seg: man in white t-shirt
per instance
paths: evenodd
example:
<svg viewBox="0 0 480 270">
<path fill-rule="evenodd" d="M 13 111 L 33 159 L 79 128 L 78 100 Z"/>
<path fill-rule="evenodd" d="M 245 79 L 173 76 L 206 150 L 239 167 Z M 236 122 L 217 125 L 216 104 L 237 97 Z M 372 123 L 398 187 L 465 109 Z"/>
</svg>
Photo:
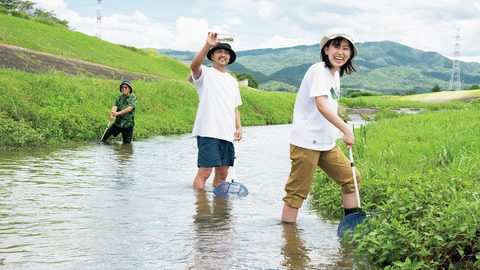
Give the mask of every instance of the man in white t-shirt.
<svg viewBox="0 0 480 270">
<path fill-rule="evenodd" d="M 196 88 L 199 98 L 199 104 L 192 134 L 197 137 L 198 155 L 197 163 L 198 171 L 193 182 L 193 188 L 197 190 L 204 190 L 206 181 L 215 167 L 213 183 L 214 187 L 226 181 L 229 167 L 234 165 L 235 150 L 233 145 L 234 141 L 242 140 L 242 127 L 238 108 L 242 103 L 237 80 L 227 72 L 227 66 L 235 61 L 236 55 L 228 43 L 219 43 L 217 33 L 209 32 L 205 44 L 192 61 L 190 67 L 192 71 L 192 80 Z M 212 67 L 201 65 L 206 57 L 212 61 Z"/>
<path fill-rule="evenodd" d="M 345 215 L 361 211 L 356 200 L 355 190 L 350 162 L 341 150 L 335 143 L 340 130 L 343 134 L 343 139 L 347 148 L 352 147 L 354 142 L 354 134 L 347 124 L 337 115 L 338 103 L 340 92 L 340 79 L 345 73 L 350 74 L 356 70 L 350 60 L 358 54 L 352 38 L 344 34 L 336 34 L 323 37 L 320 43 L 321 57 L 322 61 L 312 65 L 307 71 L 303 79 L 296 98 L 290 142 L 291 171 L 285 187 L 286 194 L 283 199 L 284 203 L 282 218 L 282 222 L 296 222 L 298 211 L 310 191 L 312 181 L 317 167 L 321 168 L 325 173 L 342 186 L 342 199 Z M 356 171 L 357 179 L 360 180 L 360 174 Z"/>
</svg>

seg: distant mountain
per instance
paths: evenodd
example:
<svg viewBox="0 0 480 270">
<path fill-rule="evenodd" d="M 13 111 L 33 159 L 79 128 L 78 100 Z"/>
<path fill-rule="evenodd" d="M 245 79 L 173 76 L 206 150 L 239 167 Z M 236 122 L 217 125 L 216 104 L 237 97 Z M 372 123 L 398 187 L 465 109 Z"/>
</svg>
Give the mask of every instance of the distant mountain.
<svg viewBox="0 0 480 270">
<path fill-rule="evenodd" d="M 178 60 L 185 63 L 190 63 L 193 58 L 194 57 L 196 52 L 184 51 L 175 50 L 167 49 L 157 49 L 157 52 L 162 55 L 165 55 Z"/>
<path fill-rule="evenodd" d="M 444 90 L 448 89 L 453 61 L 435 52 L 427 52 L 419 50 L 397 43 L 389 41 L 381 42 L 366 42 L 357 44 L 359 54 L 353 62 L 358 71 L 351 75 L 345 75 L 342 81 L 342 89 L 370 90 L 387 93 L 402 93 L 415 91 L 417 93 L 430 92 L 433 87 L 438 85 Z M 260 82 L 260 89 L 273 90 L 286 90 L 298 89 L 304 74 L 308 67 L 319 60 L 319 44 L 298 46 L 286 48 L 246 50 L 237 52 L 237 61 L 228 68 L 232 71 L 249 73 Z M 464 88 L 480 83 L 480 63 L 470 63 L 460 62 L 461 78 Z M 189 63 L 194 56 L 196 52 L 191 52 L 167 50 L 158 50 L 159 54 L 163 54 L 182 61 Z"/>
</svg>

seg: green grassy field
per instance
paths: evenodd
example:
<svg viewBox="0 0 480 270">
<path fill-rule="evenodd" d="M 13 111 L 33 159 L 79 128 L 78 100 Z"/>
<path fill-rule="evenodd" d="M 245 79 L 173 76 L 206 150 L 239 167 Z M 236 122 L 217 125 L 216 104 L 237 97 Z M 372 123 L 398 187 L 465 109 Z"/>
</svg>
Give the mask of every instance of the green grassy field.
<svg viewBox="0 0 480 270">
<path fill-rule="evenodd" d="M 188 67 L 176 60 L 154 53 L 148 53 L 147 51 L 134 48 L 129 48 L 110 43 L 94 37 L 70 30 L 60 26 L 54 26 L 42 24 L 34 21 L 0 14 L 0 43 L 14 45 L 59 56 L 77 59 L 109 66 L 129 71 L 155 75 L 166 78 L 185 80 L 189 73 Z"/>
<path fill-rule="evenodd" d="M 107 117 L 116 96 L 120 94 L 118 90 L 119 81 L 69 76 L 61 73 L 38 74 L 2 69 L 0 73 L 0 82 L 3 88 L 3 97 L 0 101 L 0 139 L 0 147 L 19 147 L 63 143 L 69 141 L 89 141 L 99 139 L 107 123 Z M 190 132 L 193 126 L 198 100 L 197 94 L 192 84 L 186 81 L 170 80 L 163 80 L 154 82 L 132 81 L 138 99 L 134 137 L 138 140 L 149 136 Z M 248 88 L 241 88 L 243 104 L 240 108 L 243 125 L 285 124 L 291 122 L 294 98 L 294 94 L 261 92 Z"/>
<path fill-rule="evenodd" d="M 383 95 L 385 96 L 370 96 L 350 98 L 341 98 L 341 103 L 345 106 L 351 108 L 380 108 L 378 109 L 387 108 L 421 108 L 429 110 L 450 109 L 457 109 L 464 108 L 468 106 L 467 102 L 473 99 L 480 99 L 480 90 L 464 90 L 462 91 L 448 91 L 432 93 L 403 96 Z"/>
<path fill-rule="evenodd" d="M 345 98 L 341 98 L 341 102 L 345 107 L 352 108 L 375 108 L 379 109 L 404 108 L 418 108 L 430 110 L 451 109 L 459 109 L 464 108 L 468 106 L 465 102 L 455 99 L 443 102 L 424 102 L 421 100 L 416 100 L 415 98 L 416 94 L 411 96 L 371 96 L 367 97 Z M 431 93 L 434 94 L 440 94 L 438 93 Z"/>
<path fill-rule="evenodd" d="M 476 99 L 480 98 L 480 90 L 462 90 L 458 91 L 447 91 L 431 93 L 427 93 L 408 96 L 401 97 L 400 100 L 419 101 L 429 103 L 439 103 L 453 101 L 468 101 L 472 99 Z"/>
</svg>

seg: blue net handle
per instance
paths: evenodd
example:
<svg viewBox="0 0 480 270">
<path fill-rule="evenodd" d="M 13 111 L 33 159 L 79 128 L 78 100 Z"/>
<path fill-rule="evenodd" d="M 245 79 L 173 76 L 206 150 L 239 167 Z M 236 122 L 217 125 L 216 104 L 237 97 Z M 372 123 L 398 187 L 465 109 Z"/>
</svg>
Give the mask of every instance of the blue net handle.
<svg viewBox="0 0 480 270">
<path fill-rule="evenodd" d="M 233 144 L 234 146 L 234 163 L 232 167 L 231 165 L 230 171 L 230 175 L 228 176 L 231 176 L 232 182 L 236 179 L 236 170 L 235 168 L 237 160 L 239 146 L 239 141 L 234 140 Z"/>
</svg>

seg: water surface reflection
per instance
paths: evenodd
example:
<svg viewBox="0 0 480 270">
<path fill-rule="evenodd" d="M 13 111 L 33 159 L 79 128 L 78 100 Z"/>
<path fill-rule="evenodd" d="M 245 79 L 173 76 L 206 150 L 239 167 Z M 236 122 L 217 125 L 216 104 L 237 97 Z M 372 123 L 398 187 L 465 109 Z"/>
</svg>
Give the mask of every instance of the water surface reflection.
<svg viewBox="0 0 480 270">
<path fill-rule="evenodd" d="M 301 237 L 299 230 L 295 224 L 283 224 L 283 236 L 285 240 L 282 249 L 282 255 L 284 256 L 284 260 L 282 264 L 289 269 L 311 269 L 310 263 L 310 259 L 308 255 L 310 251 L 305 245 Z"/>
<path fill-rule="evenodd" d="M 209 194 L 205 192 L 197 192 L 196 208 L 196 212 L 194 216 L 194 222 L 195 232 L 194 257 L 193 264 L 190 269 L 233 269 L 234 263 L 232 254 L 235 248 L 233 244 L 234 242 L 234 232 L 232 232 L 231 221 L 230 217 L 231 205 L 229 199 L 221 197 L 213 197 Z"/>
</svg>

